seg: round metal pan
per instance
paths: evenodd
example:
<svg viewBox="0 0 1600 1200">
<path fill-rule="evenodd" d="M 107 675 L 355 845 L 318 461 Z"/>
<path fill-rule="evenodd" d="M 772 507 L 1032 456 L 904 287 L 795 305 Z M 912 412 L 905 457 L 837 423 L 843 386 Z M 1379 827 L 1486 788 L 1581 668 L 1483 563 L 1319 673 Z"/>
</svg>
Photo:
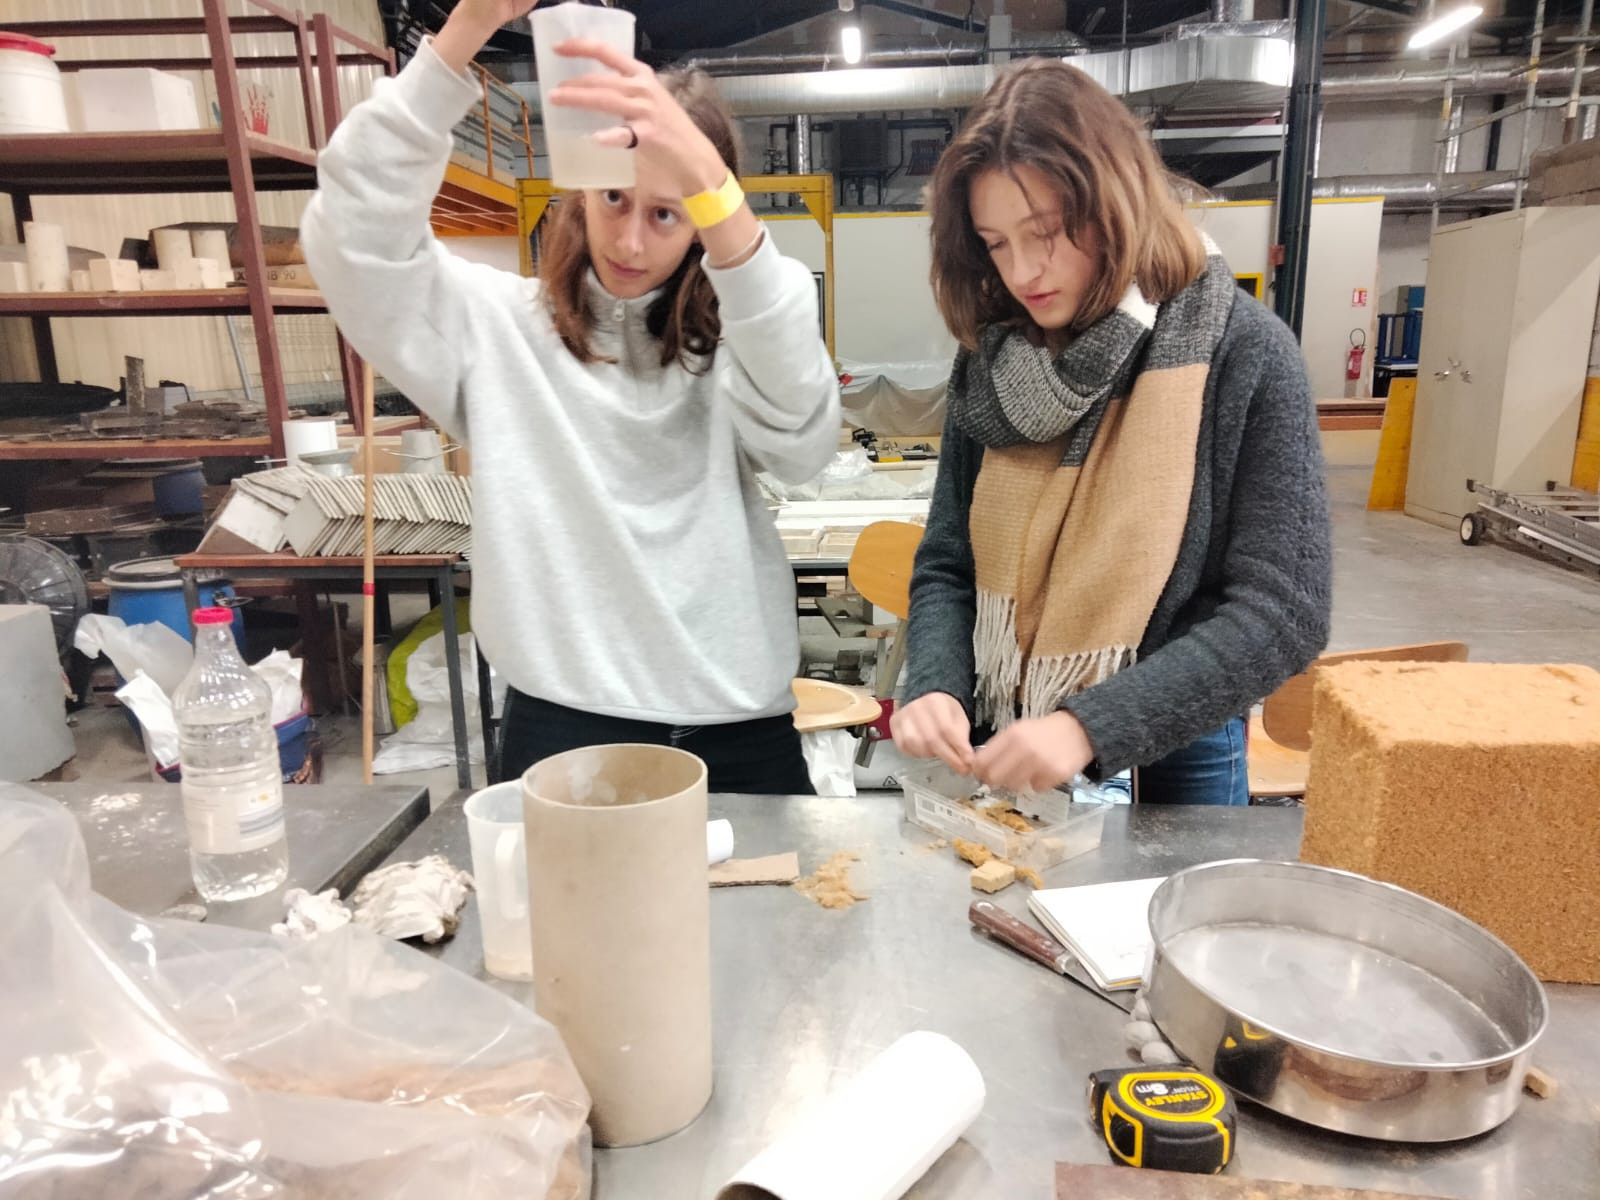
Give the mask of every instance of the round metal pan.
<svg viewBox="0 0 1600 1200">
<path fill-rule="evenodd" d="M 1474 1136 L 1500 1125 L 1516 1110 L 1532 1049 L 1546 1026 L 1549 1009 L 1543 986 L 1510 948 L 1487 931 L 1443 906 L 1403 889 L 1344 872 L 1304 864 L 1237 860 L 1201 865 L 1172 875 L 1155 893 L 1148 911 L 1154 946 L 1148 997 L 1153 1019 L 1179 1053 L 1244 1096 L 1287 1116 L 1330 1130 L 1392 1141 L 1443 1142 Z"/>
</svg>

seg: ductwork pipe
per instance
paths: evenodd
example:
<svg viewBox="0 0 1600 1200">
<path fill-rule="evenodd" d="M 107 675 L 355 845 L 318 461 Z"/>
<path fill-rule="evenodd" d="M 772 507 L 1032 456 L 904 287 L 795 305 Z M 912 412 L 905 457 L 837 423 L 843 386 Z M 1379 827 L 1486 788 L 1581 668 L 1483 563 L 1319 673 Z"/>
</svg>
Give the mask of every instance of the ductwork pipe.
<svg viewBox="0 0 1600 1200">
<path fill-rule="evenodd" d="M 1442 94 L 1445 79 L 1450 73 L 1447 63 L 1406 61 L 1386 64 L 1336 64 L 1327 66 L 1321 83 L 1324 102 L 1386 101 L 1396 99 L 1430 99 Z M 1502 57 L 1457 62 L 1454 73 L 1455 96 L 1509 94 L 1524 90 L 1527 81 L 1526 60 Z M 1540 92 L 1568 92 L 1575 69 L 1569 65 L 1552 65 L 1539 68 L 1538 83 Z M 1584 84 L 1592 89 L 1600 80 L 1593 66 L 1584 72 Z"/>
<path fill-rule="evenodd" d="M 1440 189 L 1433 173 L 1354 175 L 1317 179 L 1312 188 L 1313 199 L 1349 199 L 1382 198 L 1388 209 L 1396 211 L 1423 211 L 1429 208 Z M 1510 207 L 1513 200 L 1515 175 L 1511 172 L 1467 172 L 1445 176 L 1440 207 L 1446 210 L 1473 210 Z M 1277 184 L 1256 184 L 1216 190 L 1219 198 L 1234 200 L 1275 200 Z M 1460 192 L 1461 188 L 1474 188 L 1469 192 Z"/>
</svg>

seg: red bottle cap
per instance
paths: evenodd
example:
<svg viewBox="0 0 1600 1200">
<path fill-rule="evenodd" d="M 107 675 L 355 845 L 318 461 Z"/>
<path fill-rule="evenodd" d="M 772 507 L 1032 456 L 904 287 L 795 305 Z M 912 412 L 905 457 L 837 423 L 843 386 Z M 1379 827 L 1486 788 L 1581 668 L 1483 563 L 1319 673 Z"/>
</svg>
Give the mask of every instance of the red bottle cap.
<svg viewBox="0 0 1600 1200">
<path fill-rule="evenodd" d="M 202 607 L 193 611 L 193 621 L 198 625 L 228 624 L 232 622 L 234 615 L 232 608 L 222 607 Z"/>
</svg>

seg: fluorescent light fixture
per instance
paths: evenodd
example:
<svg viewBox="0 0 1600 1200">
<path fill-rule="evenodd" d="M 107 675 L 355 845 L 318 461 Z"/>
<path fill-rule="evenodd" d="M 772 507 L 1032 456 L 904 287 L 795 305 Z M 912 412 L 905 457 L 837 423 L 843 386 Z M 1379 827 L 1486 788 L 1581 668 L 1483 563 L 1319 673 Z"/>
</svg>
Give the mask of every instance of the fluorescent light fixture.
<svg viewBox="0 0 1600 1200">
<path fill-rule="evenodd" d="M 852 21 L 841 26 L 841 47 L 843 57 L 846 63 L 852 65 L 860 63 L 862 56 L 862 38 L 860 26 Z"/>
<path fill-rule="evenodd" d="M 1482 6 L 1470 4 L 1450 10 L 1437 17 L 1415 32 L 1408 41 L 1408 49 L 1420 49 L 1444 40 L 1478 19 L 1484 12 Z"/>
</svg>

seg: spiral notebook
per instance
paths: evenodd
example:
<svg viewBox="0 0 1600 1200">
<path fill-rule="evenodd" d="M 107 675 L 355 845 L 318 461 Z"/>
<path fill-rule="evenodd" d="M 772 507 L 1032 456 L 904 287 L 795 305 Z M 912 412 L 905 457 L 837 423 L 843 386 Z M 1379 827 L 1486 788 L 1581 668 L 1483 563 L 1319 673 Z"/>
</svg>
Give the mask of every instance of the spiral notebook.
<svg viewBox="0 0 1600 1200">
<path fill-rule="evenodd" d="M 1149 878 L 1035 891 L 1029 898 L 1030 909 L 1052 935 L 1078 958 L 1098 986 L 1105 991 L 1129 990 L 1139 986 L 1152 943 L 1147 916 L 1151 897 L 1166 877 Z"/>
</svg>

